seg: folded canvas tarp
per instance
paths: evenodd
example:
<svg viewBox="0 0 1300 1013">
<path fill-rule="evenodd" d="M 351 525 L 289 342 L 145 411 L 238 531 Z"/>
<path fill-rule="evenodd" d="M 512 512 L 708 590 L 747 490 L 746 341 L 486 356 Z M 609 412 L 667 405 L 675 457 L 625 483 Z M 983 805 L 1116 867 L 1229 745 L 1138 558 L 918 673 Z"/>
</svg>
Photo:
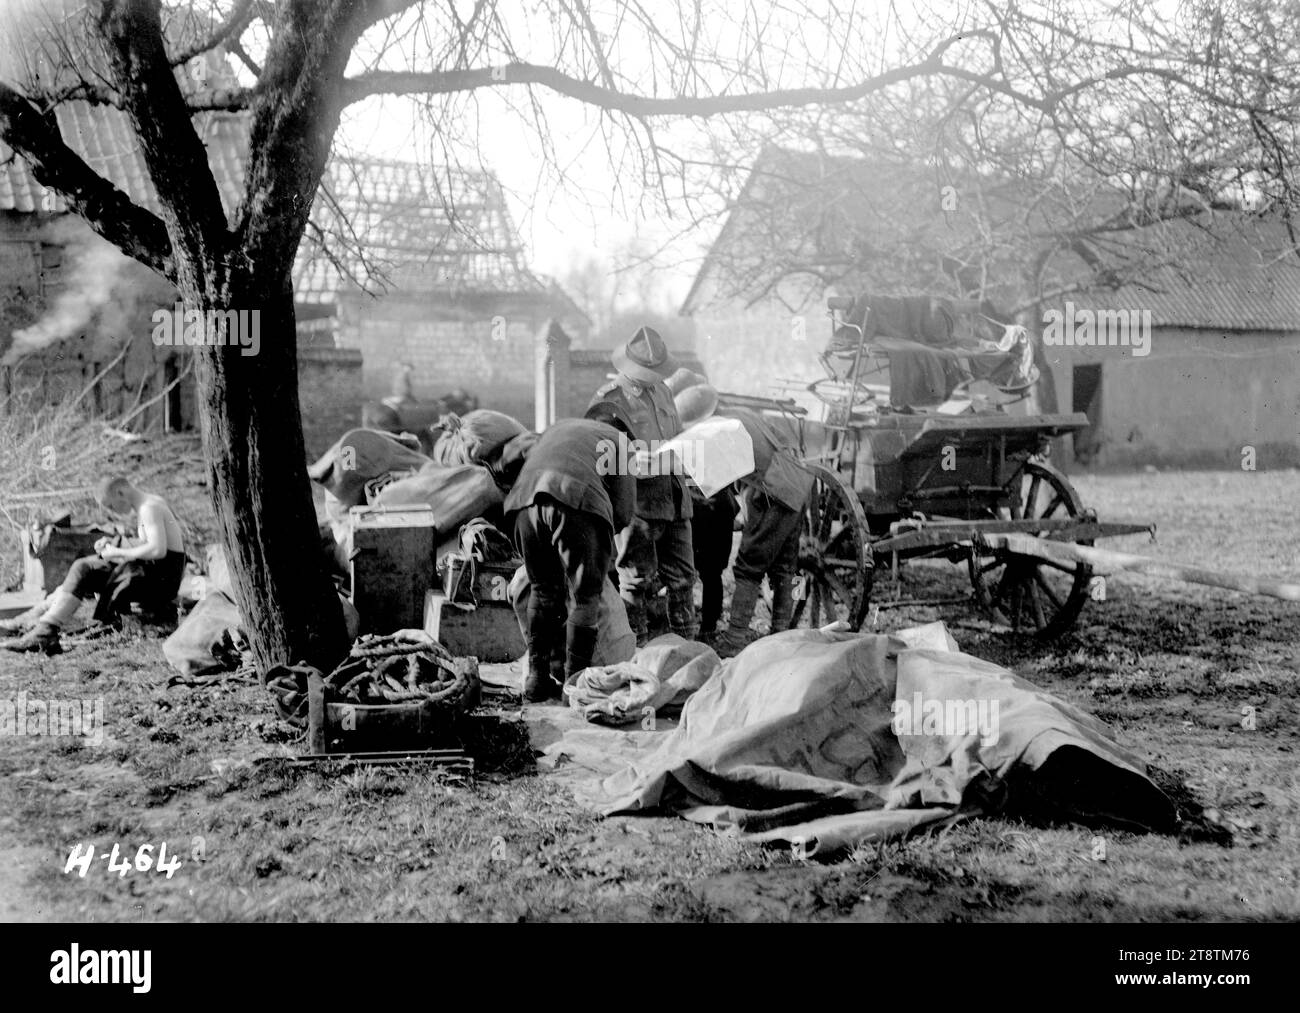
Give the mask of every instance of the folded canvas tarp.
<svg viewBox="0 0 1300 1013">
<path fill-rule="evenodd" d="M 956 651 L 940 623 L 901 635 L 861 635 L 795 630 L 762 639 L 719 667 L 685 704 L 679 727 L 663 735 L 637 739 L 639 749 L 619 771 L 577 792 L 608 814 L 655 810 L 731 829 L 757 841 L 800 842 L 809 854 L 902 835 L 964 816 L 993 812 L 1018 798 L 1050 796 L 1056 815 L 1133 828 L 1165 829 L 1174 823 L 1174 807 L 1147 776 L 1142 761 L 1117 744 L 1102 723 L 995 665 Z M 563 738 L 545 750 L 554 761 L 567 751 Z M 589 736 L 580 743 L 590 757 Z"/>
</svg>

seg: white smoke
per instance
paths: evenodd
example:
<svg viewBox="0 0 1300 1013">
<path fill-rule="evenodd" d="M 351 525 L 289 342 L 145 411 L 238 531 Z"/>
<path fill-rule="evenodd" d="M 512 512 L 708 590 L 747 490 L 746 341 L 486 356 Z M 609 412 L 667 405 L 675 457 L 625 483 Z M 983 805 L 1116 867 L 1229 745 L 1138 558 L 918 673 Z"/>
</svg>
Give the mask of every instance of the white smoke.
<svg viewBox="0 0 1300 1013">
<path fill-rule="evenodd" d="M 61 287 L 41 317 L 33 325 L 13 331 L 13 343 L 3 360 L 6 364 L 65 339 L 85 333 L 94 321 L 100 325 L 95 330 L 120 326 L 124 319 L 123 302 L 130 301 L 130 295 L 116 291 L 124 268 L 132 261 L 107 242 L 88 232 L 79 222 L 64 220 L 51 225 L 42 235 L 43 242 L 64 246 L 63 259 L 58 275 Z"/>
</svg>

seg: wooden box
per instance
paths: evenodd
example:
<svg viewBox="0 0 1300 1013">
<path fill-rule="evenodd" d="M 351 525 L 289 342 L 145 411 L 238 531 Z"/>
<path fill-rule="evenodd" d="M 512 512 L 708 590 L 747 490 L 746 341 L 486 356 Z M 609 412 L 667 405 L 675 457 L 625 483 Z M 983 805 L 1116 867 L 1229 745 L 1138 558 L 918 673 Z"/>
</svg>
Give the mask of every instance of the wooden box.
<svg viewBox="0 0 1300 1013">
<path fill-rule="evenodd" d="M 481 600 L 477 608 L 450 603 L 442 593 L 430 591 L 425 600 L 423 629 L 437 639 L 454 656 L 473 656 L 483 663 L 503 663 L 518 660 L 527 650 L 514 610 L 507 601 Z"/>
<path fill-rule="evenodd" d="M 362 632 L 385 633 L 422 626 L 425 594 L 438 584 L 435 561 L 438 533 L 433 524 L 433 510 L 426 507 L 406 507 L 391 509 L 356 507 L 351 510 L 352 548 L 350 560 L 353 602 L 360 616 Z"/>
<path fill-rule="evenodd" d="M 31 532 L 32 543 L 26 546 L 26 550 L 41 566 L 42 591 L 50 593 L 61 585 L 73 563 L 79 558 L 95 555 L 94 545 L 100 538 L 113 537 L 111 532 L 97 527 L 72 527 L 48 526 L 38 533 Z"/>
<path fill-rule="evenodd" d="M 476 562 L 472 592 L 475 600 L 481 603 L 509 603 L 508 586 L 522 561 L 517 560 L 504 563 Z"/>
</svg>

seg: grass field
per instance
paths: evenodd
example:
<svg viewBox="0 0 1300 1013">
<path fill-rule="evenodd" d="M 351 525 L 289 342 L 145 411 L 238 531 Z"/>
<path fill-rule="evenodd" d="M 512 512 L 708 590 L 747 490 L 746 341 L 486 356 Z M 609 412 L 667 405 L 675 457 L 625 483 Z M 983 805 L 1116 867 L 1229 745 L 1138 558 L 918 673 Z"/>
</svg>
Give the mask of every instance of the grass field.
<svg viewBox="0 0 1300 1013">
<path fill-rule="evenodd" d="M 594 819 L 551 779 L 528 768 L 481 774 L 472 785 L 447 777 L 365 771 L 333 774 L 250 760 L 295 745 L 293 730 L 277 721 L 261 690 L 246 682 L 170 688 L 158 640 L 115 639 L 52 659 L 24 657 L 0 659 L 0 698 L 103 698 L 108 736 L 100 746 L 56 738 L 0 737 L 0 918 L 124 920 L 248 919 L 1077 920 L 1300 919 L 1300 704 L 1300 605 L 1135 577 L 1111 578 L 1105 601 L 1090 603 L 1074 633 L 1047 647 L 1012 641 L 958 606 L 943 612 L 964 650 L 1002 664 L 1108 722 L 1125 745 L 1146 758 L 1184 816 L 1183 833 L 1164 837 L 984 819 L 899 845 L 865 848 L 834 864 L 800 863 L 671 818 Z M 1153 546 L 1137 536 L 1115 546 L 1208 567 L 1295 579 L 1300 576 L 1300 536 L 1296 530 L 1300 472 L 1161 473 L 1075 478 L 1083 497 L 1104 519 L 1156 521 L 1161 537 Z M 117 842 L 129 861 L 140 845 L 164 842 L 183 863 L 171 877 L 155 872 L 111 873 L 97 854 Z M 84 877 L 63 871 L 70 851 L 79 843 L 95 844 L 97 856 Z M 882 612 L 882 628 L 937 618 L 933 609 Z"/>
</svg>

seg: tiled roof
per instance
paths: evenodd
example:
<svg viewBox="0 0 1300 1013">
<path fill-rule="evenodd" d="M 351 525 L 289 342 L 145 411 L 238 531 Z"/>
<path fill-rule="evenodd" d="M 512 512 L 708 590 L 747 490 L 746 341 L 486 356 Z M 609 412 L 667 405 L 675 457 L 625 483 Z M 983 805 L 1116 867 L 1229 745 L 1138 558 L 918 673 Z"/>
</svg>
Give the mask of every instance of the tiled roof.
<svg viewBox="0 0 1300 1013">
<path fill-rule="evenodd" d="M 832 270 L 845 273 L 842 285 L 900 294 L 931 291 L 937 279 L 919 252 L 958 248 L 972 239 L 969 221 L 956 214 L 951 222 L 935 212 L 933 170 L 769 147 L 760 155 L 695 280 L 681 311 L 688 314 L 706 309 L 717 299 L 731 306 L 766 288 L 776 273 L 828 253 L 841 255 L 846 242 L 856 244 L 859 260 L 851 272 L 832 259 Z M 1300 331 L 1300 255 L 1282 222 L 1242 212 L 1218 212 L 1192 220 L 1177 220 L 1099 239 L 1126 276 L 1140 281 L 1117 289 L 1099 287 L 1083 260 L 1059 253 L 1042 285 L 1049 290 L 1076 284 L 1092 286 L 1064 298 L 1099 309 L 1150 310 L 1153 326 L 1225 330 Z M 1034 200 L 1038 231 L 1046 235 L 1074 216 L 1063 194 L 1055 207 L 1050 192 Z M 1009 246 L 988 251 L 990 265 L 1018 277 L 1021 260 Z M 1014 211 L 1018 187 L 1014 182 L 985 194 Z M 995 289 L 989 293 L 996 302 L 1017 303 L 1023 294 Z"/>
<path fill-rule="evenodd" d="M 77 101 L 60 104 L 55 111 L 63 141 L 95 170 L 125 192 L 135 202 L 157 213 L 160 207 L 133 128 L 125 111 Z M 81 78 L 93 80 L 102 74 L 102 54 L 97 47 L 82 41 L 88 10 L 79 0 L 46 0 L 45 4 L 19 0 L 12 19 L 0 35 L 0 62 L 21 66 L 20 51 L 39 52 L 50 31 L 61 34 L 75 59 L 75 71 L 69 58 L 46 72 L 52 82 L 61 87 Z M 207 148 L 209 163 L 228 216 L 232 215 L 241 197 L 248 144 L 247 117 L 241 113 L 202 113 L 193 118 L 196 129 Z M 0 211 L 64 213 L 67 209 L 61 197 L 38 184 L 26 162 L 0 141 Z M 198 88 L 194 73 L 200 62 L 206 71 L 202 87 L 235 87 L 239 83 L 221 49 L 209 52 L 175 72 L 184 90 Z M 166 32 L 174 44 L 186 44 L 207 28 L 204 20 L 186 9 L 167 19 Z"/>
<path fill-rule="evenodd" d="M 327 235 L 328 254 L 316 244 L 304 245 L 294 269 L 295 291 L 300 302 L 328 302 L 340 289 L 361 286 L 371 291 L 393 288 L 405 291 L 466 293 L 479 292 L 545 294 L 547 286 L 528 269 L 499 184 L 491 172 L 426 166 L 411 162 L 357 158 L 335 159 L 328 168 L 311 215 L 314 225 Z"/>
<path fill-rule="evenodd" d="M 126 193 L 134 202 L 158 214 L 160 207 L 133 129 L 126 114 L 118 109 L 78 101 L 60 105 L 55 112 L 64 142 L 94 169 Z M 207 148 L 209 163 L 228 217 L 232 215 L 242 195 L 247 146 L 247 122 L 241 114 L 205 113 L 195 118 L 196 127 Z M 58 194 L 44 189 L 35 179 L 28 164 L 0 141 L 0 209 L 21 212 L 66 212 L 66 204 Z"/>
<path fill-rule="evenodd" d="M 1131 285 L 1112 290 L 1094 290 L 1074 298 L 1098 309 L 1149 310 L 1152 326 L 1226 330 L 1300 331 L 1300 259 L 1282 223 L 1219 213 L 1205 231 L 1192 223 L 1166 224 L 1164 241 L 1182 244 L 1179 269 L 1158 266 L 1145 275 L 1141 285 Z"/>
</svg>

